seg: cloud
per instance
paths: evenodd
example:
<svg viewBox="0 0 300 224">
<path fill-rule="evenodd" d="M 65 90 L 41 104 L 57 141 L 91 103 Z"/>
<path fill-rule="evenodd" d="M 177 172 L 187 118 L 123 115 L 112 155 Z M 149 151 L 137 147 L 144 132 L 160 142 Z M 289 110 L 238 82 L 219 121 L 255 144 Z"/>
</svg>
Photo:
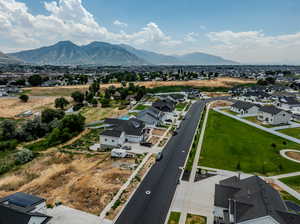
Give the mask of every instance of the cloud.
<svg viewBox="0 0 300 224">
<path fill-rule="evenodd" d="M 199 37 L 199 34 L 198 34 L 194 32 L 191 32 L 189 33 L 184 36 L 184 41 L 189 42 L 196 42 L 198 37 Z"/>
<path fill-rule="evenodd" d="M 292 34 L 278 35 L 271 36 L 266 34 L 261 30 L 255 31 L 235 32 L 227 30 L 228 31 L 215 32 L 211 32 L 206 35 L 213 44 L 212 49 L 216 52 L 222 53 L 231 58 L 236 59 L 240 59 L 244 62 L 263 63 L 295 63 L 299 64 L 300 58 L 299 59 L 300 43 L 300 32 Z"/>
<path fill-rule="evenodd" d="M 120 21 L 118 20 L 116 20 L 112 23 L 117 26 L 123 27 L 123 28 L 128 26 L 128 24 Z"/>
<path fill-rule="evenodd" d="M 45 2 L 44 6 L 47 11 L 47 15 L 40 14 L 36 15 L 31 14 L 26 4 L 13 0 L 0 0 L 0 41 L 6 43 L 6 50 L 30 48 L 52 44 L 58 41 L 65 40 L 71 40 L 78 44 L 85 44 L 92 41 L 106 41 L 114 43 L 125 43 L 137 45 L 143 44 L 149 47 L 159 48 L 162 46 L 173 46 L 180 43 L 180 41 L 174 40 L 163 32 L 154 22 L 150 22 L 139 31 L 129 34 L 123 31 L 119 33 L 111 32 L 96 21 L 93 15 L 84 8 L 81 0 L 57 0 L 49 2 Z M 116 20 L 115 23 L 119 25 L 126 25 Z"/>
</svg>

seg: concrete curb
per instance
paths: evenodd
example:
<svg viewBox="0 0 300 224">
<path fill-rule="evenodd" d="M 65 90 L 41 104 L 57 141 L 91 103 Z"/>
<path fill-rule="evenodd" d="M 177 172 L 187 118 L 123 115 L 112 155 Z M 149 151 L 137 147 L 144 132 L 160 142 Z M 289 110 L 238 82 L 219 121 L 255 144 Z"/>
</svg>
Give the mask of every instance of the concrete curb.
<svg viewBox="0 0 300 224">
<path fill-rule="evenodd" d="M 185 167 L 188 160 L 189 156 L 190 155 L 193 144 L 193 142 L 197 132 L 197 130 L 196 128 L 195 134 L 194 132 L 193 140 L 189 149 L 189 154 L 188 152 L 183 168 L 183 172 L 182 170 L 181 174 L 179 178 L 179 182 L 181 180 L 184 172 L 184 167 Z M 166 219 L 164 223 L 167 224 L 170 216 L 171 210 L 170 208 L 166 217 Z M 171 209 L 174 202 L 174 200 L 176 197 L 176 190 L 172 200 L 170 207 Z M 203 110 L 201 114 L 200 113 L 200 118 L 197 124 L 197 128 L 198 128 L 199 124 L 200 124 L 202 115 L 203 115 Z M 179 223 L 183 216 L 182 211 L 181 213 Z M 185 213 L 184 219 L 186 219 L 186 215 Z M 189 110 L 190 109 L 193 104 L 192 103 L 190 107 Z M 186 111 L 188 112 L 190 110 Z"/>
<path fill-rule="evenodd" d="M 140 170 L 148 160 L 151 157 L 152 153 L 148 153 L 143 160 L 132 174 L 128 179 L 123 185 L 118 192 L 111 201 L 103 210 L 100 214 L 99 216 L 101 219 L 105 219 L 106 215 L 106 213 L 110 211 L 115 202 L 119 199 L 121 195 L 127 188 L 130 184 L 132 180 L 133 180 Z M 120 215 L 117 215 L 117 219 L 118 217 Z"/>
<path fill-rule="evenodd" d="M 281 150 L 280 153 L 281 156 L 287 159 L 297 163 L 300 163 L 300 161 L 287 156 L 286 153 L 289 152 L 296 152 L 300 153 L 300 151 L 298 150 L 288 149 L 284 149 L 286 150 Z"/>
</svg>

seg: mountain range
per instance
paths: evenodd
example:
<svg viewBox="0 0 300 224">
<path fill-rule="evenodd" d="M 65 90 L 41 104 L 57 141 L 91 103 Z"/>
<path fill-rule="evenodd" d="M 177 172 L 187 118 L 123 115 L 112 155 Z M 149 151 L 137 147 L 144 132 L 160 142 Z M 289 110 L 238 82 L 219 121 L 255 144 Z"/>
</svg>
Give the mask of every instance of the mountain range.
<svg viewBox="0 0 300 224">
<path fill-rule="evenodd" d="M 236 62 L 232 61 L 216 56 L 198 52 L 184 55 L 166 55 L 144 50 L 137 49 L 128 45 L 123 44 L 117 45 L 104 42 L 93 42 L 87 45 L 79 46 L 70 41 L 61 41 L 51 46 L 43 47 L 36 49 L 17 52 L 8 54 L 7 57 L 13 57 L 30 64 L 38 64 L 42 65 L 46 64 L 53 65 L 105 65 L 109 66 L 120 65 L 124 66 L 137 65 L 218 65 L 239 64 Z"/>
<path fill-rule="evenodd" d="M 22 63 L 22 61 L 14 57 L 10 56 L 7 55 L 1 52 L 0 53 L 0 64 L 18 64 Z"/>
</svg>

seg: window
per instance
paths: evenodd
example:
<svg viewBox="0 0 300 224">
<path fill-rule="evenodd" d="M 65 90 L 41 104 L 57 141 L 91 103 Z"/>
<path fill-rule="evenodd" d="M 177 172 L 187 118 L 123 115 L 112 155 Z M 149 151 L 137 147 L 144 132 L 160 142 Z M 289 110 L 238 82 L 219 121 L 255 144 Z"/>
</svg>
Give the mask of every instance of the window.
<svg viewBox="0 0 300 224">
<path fill-rule="evenodd" d="M 115 140 L 112 140 L 112 142 L 115 142 Z"/>
<path fill-rule="evenodd" d="M 107 141 L 106 137 L 105 139 L 105 143 Z"/>
</svg>

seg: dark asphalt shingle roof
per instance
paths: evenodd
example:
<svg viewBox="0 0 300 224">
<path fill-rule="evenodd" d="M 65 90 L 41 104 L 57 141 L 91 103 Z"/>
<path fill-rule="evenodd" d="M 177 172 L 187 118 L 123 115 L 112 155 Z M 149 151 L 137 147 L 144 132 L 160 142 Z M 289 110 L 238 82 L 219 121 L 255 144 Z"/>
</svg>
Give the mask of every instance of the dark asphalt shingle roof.
<svg viewBox="0 0 300 224">
<path fill-rule="evenodd" d="M 271 216 L 280 223 L 285 224 L 292 224 L 299 223 L 300 215 L 295 215 L 288 212 L 286 207 L 278 192 L 270 185 L 265 182 L 260 178 L 256 176 L 253 176 L 248 178 L 240 180 L 237 177 L 229 178 L 223 181 L 216 185 L 215 192 L 215 206 L 217 206 L 225 208 L 229 208 L 229 201 L 235 204 L 234 208 L 236 208 L 230 212 L 235 216 L 237 222 L 241 222 L 267 216 Z"/>
<path fill-rule="evenodd" d="M 160 100 L 153 103 L 152 106 L 162 111 L 166 111 L 165 112 L 169 111 L 173 111 L 175 108 L 175 103 L 174 103 L 170 100 L 166 99 L 164 100 Z"/>
<path fill-rule="evenodd" d="M 248 102 L 240 101 L 238 101 L 232 105 L 232 107 L 240 109 L 247 110 L 255 106 L 258 107 L 259 107 L 258 105 Z"/>
<path fill-rule="evenodd" d="M 283 111 L 283 110 L 280 109 L 274 106 L 264 106 L 260 108 L 259 111 L 267 113 L 274 115 L 275 115 Z"/>
<path fill-rule="evenodd" d="M 101 135 L 115 137 L 120 137 L 122 133 L 122 131 L 111 129 L 113 130 L 108 129 L 104 131 L 101 133 Z"/>
<path fill-rule="evenodd" d="M 129 120 L 125 120 L 112 118 L 109 118 L 104 121 L 105 124 L 109 124 L 112 125 L 111 128 L 112 126 L 111 130 L 119 131 L 123 132 L 124 131 L 126 135 L 141 136 L 145 127 L 145 126 L 144 122 L 135 118 L 130 118 Z"/>
<path fill-rule="evenodd" d="M 300 103 L 295 97 L 281 97 L 279 100 L 279 102 L 290 105 L 299 105 Z"/>
</svg>

